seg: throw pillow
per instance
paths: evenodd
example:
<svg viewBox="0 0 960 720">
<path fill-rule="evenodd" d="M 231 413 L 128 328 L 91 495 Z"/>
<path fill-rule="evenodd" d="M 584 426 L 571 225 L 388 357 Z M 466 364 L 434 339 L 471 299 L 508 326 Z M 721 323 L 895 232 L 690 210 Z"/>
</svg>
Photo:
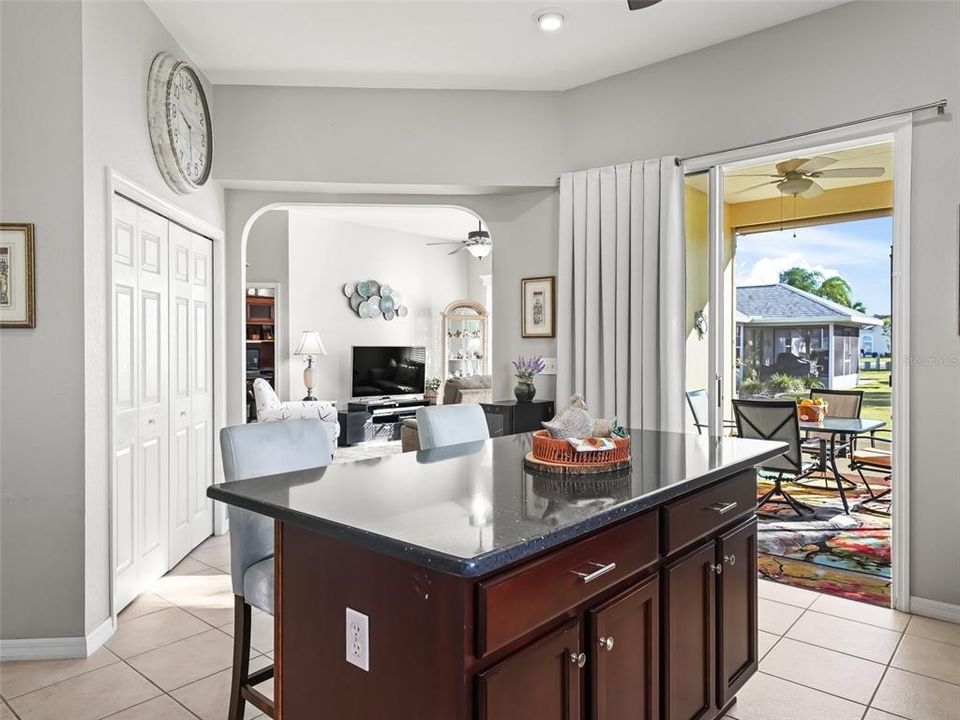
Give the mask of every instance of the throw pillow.
<svg viewBox="0 0 960 720">
<path fill-rule="evenodd" d="M 607 419 L 603 418 L 595 418 L 593 421 L 592 435 L 595 437 L 610 437 L 613 433 L 614 428 L 617 426 L 616 418 L 611 418 Z"/>
</svg>

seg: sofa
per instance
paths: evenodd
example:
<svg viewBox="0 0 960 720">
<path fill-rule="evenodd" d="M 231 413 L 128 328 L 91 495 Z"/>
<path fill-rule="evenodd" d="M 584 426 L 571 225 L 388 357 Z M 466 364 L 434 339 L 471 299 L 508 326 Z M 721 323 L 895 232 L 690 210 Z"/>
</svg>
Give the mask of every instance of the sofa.
<svg viewBox="0 0 960 720">
<path fill-rule="evenodd" d="M 264 378 L 257 378 L 253 384 L 257 414 L 257 422 L 271 422 L 305 418 L 321 420 L 328 435 L 331 448 L 336 448 L 340 430 L 336 407 L 332 403 L 321 401 L 281 401 L 271 385 Z"/>
<path fill-rule="evenodd" d="M 446 405 L 459 404 L 475 404 L 492 402 L 492 375 L 478 375 L 467 377 L 454 377 L 447 379 L 443 386 L 442 399 L 442 404 Z M 419 433 L 416 419 L 408 418 L 401 424 L 401 443 L 402 453 L 420 450 Z"/>
</svg>

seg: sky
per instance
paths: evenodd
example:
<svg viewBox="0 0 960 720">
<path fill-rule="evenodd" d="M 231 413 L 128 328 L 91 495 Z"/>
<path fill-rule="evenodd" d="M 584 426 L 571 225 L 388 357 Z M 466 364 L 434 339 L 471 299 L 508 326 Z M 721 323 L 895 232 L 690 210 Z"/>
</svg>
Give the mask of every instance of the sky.
<svg viewBox="0 0 960 720">
<path fill-rule="evenodd" d="M 890 248 L 892 240 L 892 217 L 888 217 L 860 220 L 788 230 L 744 235 L 737 238 L 735 265 L 735 279 L 737 286 L 769 284 L 778 282 L 780 271 L 796 266 L 821 272 L 825 278 L 835 275 L 845 277 L 852 289 L 851 300 L 863 302 L 869 315 L 890 314 Z"/>
</svg>

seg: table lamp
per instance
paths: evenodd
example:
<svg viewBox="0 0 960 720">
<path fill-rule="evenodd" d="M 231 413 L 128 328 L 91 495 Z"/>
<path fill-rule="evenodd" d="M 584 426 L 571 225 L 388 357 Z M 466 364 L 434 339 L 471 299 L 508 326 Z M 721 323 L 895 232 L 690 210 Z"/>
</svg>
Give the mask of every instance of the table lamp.
<svg viewBox="0 0 960 720">
<path fill-rule="evenodd" d="M 305 401 L 313 401 L 317 399 L 312 395 L 315 384 L 313 366 L 314 356 L 326 355 L 327 353 L 318 332 L 313 330 L 308 330 L 303 332 L 299 343 L 293 355 L 302 356 L 306 356 L 307 360 L 307 364 L 303 374 L 303 381 L 307 391 L 307 395 L 302 399 Z"/>
</svg>

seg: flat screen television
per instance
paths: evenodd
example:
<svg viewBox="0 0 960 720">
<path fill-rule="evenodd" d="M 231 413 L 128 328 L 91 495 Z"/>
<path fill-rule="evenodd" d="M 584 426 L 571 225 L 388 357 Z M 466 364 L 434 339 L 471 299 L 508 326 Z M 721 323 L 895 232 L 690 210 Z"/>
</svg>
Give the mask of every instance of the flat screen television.
<svg viewBox="0 0 960 720">
<path fill-rule="evenodd" d="M 352 397 L 363 398 L 412 395 L 423 394 L 425 389 L 425 346 L 354 346 L 352 364 Z"/>
</svg>

